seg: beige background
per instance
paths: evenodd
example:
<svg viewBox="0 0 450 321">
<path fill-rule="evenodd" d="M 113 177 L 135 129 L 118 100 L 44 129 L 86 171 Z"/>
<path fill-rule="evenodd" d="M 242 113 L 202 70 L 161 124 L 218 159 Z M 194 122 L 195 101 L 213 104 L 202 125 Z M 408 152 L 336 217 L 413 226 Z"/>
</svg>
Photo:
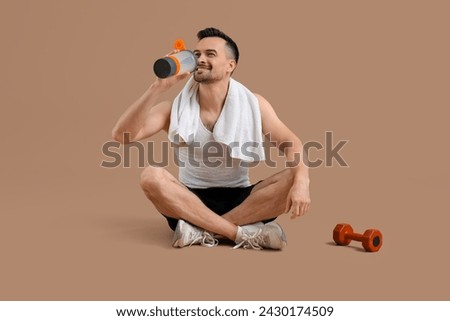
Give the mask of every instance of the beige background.
<svg viewBox="0 0 450 321">
<path fill-rule="evenodd" d="M 450 188 L 448 127 L 450 57 L 448 3 L 444 1 L 272 1 L 262 5 L 260 1 L 123 1 L 0 1 L 1 144 L 0 299 L 5 300 L 450 300 L 448 236 L 450 226 L 448 199 Z M 152 63 L 171 49 L 173 39 L 183 37 L 192 48 L 197 30 L 210 26 L 221 28 L 238 42 L 242 55 L 235 78 L 270 101 L 280 117 L 304 141 L 324 142 L 325 131 L 333 131 L 335 140 L 350 140 L 341 153 L 351 167 L 324 166 L 311 170 L 312 209 L 306 217 L 292 221 L 283 216 L 278 220 L 287 232 L 289 246 L 281 252 L 233 250 L 228 247 L 171 249 L 171 233 L 164 220 L 140 192 L 136 157 L 131 168 L 101 169 L 102 148 L 120 114 L 153 82 Z M 370 227 L 379 228 L 384 234 L 384 247 L 376 254 L 364 253 L 357 242 L 348 247 L 333 246 L 331 234 L 336 223 L 349 222 L 360 232 Z M 252 172 L 252 181 L 266 177 L 276 169 L 260 166 Z M 162 134 L 154 138 L 158 147 L 165 138 Z M 171 99 L 181 87 L 176 87 L 166 96 Z"/>
</svg>

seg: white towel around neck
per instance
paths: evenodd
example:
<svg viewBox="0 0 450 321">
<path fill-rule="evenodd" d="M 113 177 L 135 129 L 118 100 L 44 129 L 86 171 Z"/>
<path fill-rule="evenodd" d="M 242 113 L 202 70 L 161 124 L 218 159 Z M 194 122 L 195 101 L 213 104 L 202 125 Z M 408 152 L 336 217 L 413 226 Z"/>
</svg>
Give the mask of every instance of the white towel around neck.
<svg viewBox="0 0 450 321">
<path fill-rule="evenodd" d="M 263 141 L 261 116 L 258 99 L 253 93 L 240 83 L 230 78 L 228 93 L 221 113 L 214 127 L 213 136 L 215 140 L 228 146 L 231 150 L 231 157 L 240 159 L 248 162 L 265 160 Z M 182 90 L 175 99 L 172 105 L 168 135 L 169 139 L 172 143 L 178 144 L 183 141 L 190 145 L 194 140 L 194 136 L 200 123 L 200 108 L 197 98 L 197 92 L 200 85 L 191 77 Z"/>
</svg>

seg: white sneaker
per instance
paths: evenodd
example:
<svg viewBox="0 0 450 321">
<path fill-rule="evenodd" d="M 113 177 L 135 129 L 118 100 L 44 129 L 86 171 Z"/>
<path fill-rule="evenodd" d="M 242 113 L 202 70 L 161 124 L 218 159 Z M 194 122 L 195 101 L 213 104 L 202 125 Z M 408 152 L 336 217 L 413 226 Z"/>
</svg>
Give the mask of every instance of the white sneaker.
<svg viewBox="0 0 450 321">
<path fill-rule="evenodd" d="M 177 224 L 173 237 L 172 247 L 182 247 L 189 246 L 197 244 L 208 247 L 213 247 L 218 245 L 218 240 L 213 237 L 210 233 L 192 225 L 185 221 L 180 219 Z"/>
<path fill-rule="evenodd" d="M 264 248 L 273 249 L 282 249 L 287 243 L 285 234 L 280 225 L 276 223 L 272 222 L 265 224 L 260 223 L 253 224 L 249 226 L 239 226 L 236 239 L 236 246 L 232 248 L 235 249 L 242 247 L 246 249 L 246 248 L 250 248 L 260 250 Z"/>
<path fill-rule="evenodd" d="M 264 226 L 264 223 L 262 222 L 257 222 L 252 224 L 242 225 L 241 228 L 242 228 L 249 233 L 252 234 L 256 233 L 258 230 Z"/>
</svg>

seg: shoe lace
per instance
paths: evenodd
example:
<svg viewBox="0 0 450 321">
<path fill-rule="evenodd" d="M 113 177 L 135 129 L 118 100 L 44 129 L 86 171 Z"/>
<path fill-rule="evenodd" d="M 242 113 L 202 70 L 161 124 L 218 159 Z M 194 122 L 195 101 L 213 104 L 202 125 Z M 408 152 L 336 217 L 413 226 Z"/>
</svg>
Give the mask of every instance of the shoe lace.
<svg viewBox="0 0 450 321">
<path fill-rule="evenodd" d="M 201 243 L 202 246 L 210 247 L 214 247 L 218 245 L 219 241 L 212 235 L 209 232 L 205 231 L 203 233 L 203 237 Z"/>
<path fill-rule="evenodd" d="M 240 243 L 233 247 L 233 249 L 237 249 L 241 247 L 245 249 L 251 248 L 257 250 L 261 250 L 262 248 L 263 247 L 259 244 L 263 242 L 263 238 L 262 231 L 260 228 L 259 230 L 252 234 L 251 234 L 246 231 L 243 232 L 242 239 Z"/>
<path fill-rule="evenodd" d="M 193 240 L 190 244 L 189 246 L 191 246 L 194 244 L 198 244 L 199 241 L 201 245 L 207 247 L 214 247 L 218 245 L 218 240 L 213 237 L 209 232 L 205 231 L 203 231 L 203 233 L 198 235 L 197 237 L 193 238 Z"/>
</svg>

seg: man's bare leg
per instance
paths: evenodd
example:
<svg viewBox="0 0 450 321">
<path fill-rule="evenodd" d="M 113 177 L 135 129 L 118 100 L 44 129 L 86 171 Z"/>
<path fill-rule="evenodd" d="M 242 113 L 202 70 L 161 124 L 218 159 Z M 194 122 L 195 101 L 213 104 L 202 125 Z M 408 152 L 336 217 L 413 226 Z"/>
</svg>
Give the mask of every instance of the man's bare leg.
<svg viewBox="0 0 450 321">
<path fill-rule="evenodd" d="M 255 186 L 247 199 L 238 206 L 221 217 L 236 225 L 245 225 L 276 217 L 284 213 L 287 197 L 293 182 L 293 176 L 290 169 L 286 169 L 271 176 Z"/>
<path fill-rule="evenodd" d="M 207 231 L 224 236 L 234 241 L 236 239 L 237 227 L 236 225 L 218 215 L 205 206 L 199 198 L 183 185 L 171 174 L 165 169 L 158 167 L 149 166 L 141 173 L 141 186 L 148 199 L 152 201 L 156 208 L 162 213 L 167 216 L 178 219 L 182 219 Z"/>
</svg>

